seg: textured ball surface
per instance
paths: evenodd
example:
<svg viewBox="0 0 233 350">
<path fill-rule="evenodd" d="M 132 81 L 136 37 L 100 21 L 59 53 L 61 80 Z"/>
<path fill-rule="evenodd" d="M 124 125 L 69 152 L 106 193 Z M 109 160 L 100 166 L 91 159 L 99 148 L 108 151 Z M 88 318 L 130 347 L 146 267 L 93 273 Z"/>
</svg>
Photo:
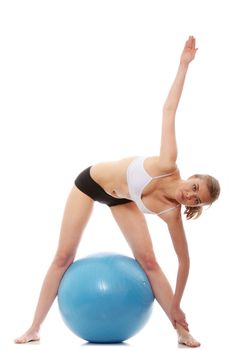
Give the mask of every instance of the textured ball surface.
<svg viewBox="0 0 233 350">
<path fill-rule="evenodd" d="M 70 330 L 80 337 L 90 342 L 99 343 L 110 343 L 121 342 L 131 337 L 141 330 L 149 318 L 152 312 L 154 297 L 149 281 L 145 273 L 136 260 L 129 257 L 117 254 L 105 253 L 92 255 L 76 261 L 66 271 L 61 281 L 58 292 L 58 301 L 59 307 L 63 320 Z"/>
</svg>

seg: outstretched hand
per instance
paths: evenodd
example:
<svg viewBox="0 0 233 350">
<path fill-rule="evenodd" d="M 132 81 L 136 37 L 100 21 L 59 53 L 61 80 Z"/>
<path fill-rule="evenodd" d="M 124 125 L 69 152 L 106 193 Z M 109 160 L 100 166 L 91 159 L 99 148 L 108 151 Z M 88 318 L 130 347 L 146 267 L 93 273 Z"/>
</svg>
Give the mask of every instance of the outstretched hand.
<svg viewBox="0 0 233 350">
<path fill-rule="evenodd" d="M 184 313 L 180 308 L 179 306 L 172 306 L 170 312 L 171 320 L 174 327 L 175 329 L 177 323 L 179 324 L 188 331 L 189 331 L 188 324 L 186 320 L 185 314 Z"/>
<path fill-rule="evenodd" d="M 189 64 L 195 57 L 195 55 L 198 49 L 196 47 L 196 40 L 193 36 L 189 36 L 189 39 L 186 41 L 185 46 L 181 55 L 181 57 L 180 62 L 183 63 Z"/>
</svg>

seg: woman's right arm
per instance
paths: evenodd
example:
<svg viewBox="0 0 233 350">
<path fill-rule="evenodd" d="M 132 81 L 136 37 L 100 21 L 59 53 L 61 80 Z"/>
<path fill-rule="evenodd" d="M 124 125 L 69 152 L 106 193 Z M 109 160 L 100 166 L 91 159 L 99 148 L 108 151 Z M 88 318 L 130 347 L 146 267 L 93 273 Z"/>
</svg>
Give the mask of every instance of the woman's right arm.
<svg viewBox="0 0 233 350">
<path fill-rule="evenodd" d="M 178 260 L 178 269 L 175 290 L 173 300 L 171 307 L 171 315 L 173 322 L 174 328 L 176 323 L 176 322 L 181 324 L 182 326 L 186 327 L 187 325 L 185 320 L 185 316 L 180 307 L 181 301 L 186 284 L 189 272 L 189 264 L 190 266 L 188 246 L 182 220 L 179 209 L 177 209 L 175 213 L 167 213 L 163 219 L 166 221 L 168 228 L 172 241 Z"/>
</svg>

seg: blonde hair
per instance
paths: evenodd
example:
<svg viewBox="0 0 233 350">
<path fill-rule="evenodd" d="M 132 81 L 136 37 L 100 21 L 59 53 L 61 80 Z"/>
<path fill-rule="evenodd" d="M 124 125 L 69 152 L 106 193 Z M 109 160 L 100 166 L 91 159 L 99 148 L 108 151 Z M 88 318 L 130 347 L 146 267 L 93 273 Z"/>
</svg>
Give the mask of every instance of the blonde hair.
<svg viewBox="0 0 233 350">
<path fill-rule="evenodd" d="M 212 176 L 208 175 L 196 174 L 188 178 L 198 178 L 202 179 L 206 181 L 208 192 L 209 190 L 210 197 L 211 199 L 209 204 L 212 205 L 213 202 L 217 200 L 220 194 L 220 185 L 217 179 Z M 195 219 L 199 217 L 202 213 L 203 209 L 203 206 L 199 206 L 193 207 L 187 206 L 184 208 L 186 208 L 184 212 L 185 215 L 187 220 L 191 219 Z"/>
</svg>

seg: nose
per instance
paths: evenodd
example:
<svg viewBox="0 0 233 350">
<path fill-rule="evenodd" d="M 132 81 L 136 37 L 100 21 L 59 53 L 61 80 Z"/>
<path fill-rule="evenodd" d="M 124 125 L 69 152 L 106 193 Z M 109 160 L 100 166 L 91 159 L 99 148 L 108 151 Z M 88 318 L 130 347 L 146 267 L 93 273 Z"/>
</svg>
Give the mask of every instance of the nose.
<svg viewBox="0 0 233 350">
<path fill-rule="evenodd" d="M 191 194 L 188 192 L 185 193 L 185 198 L 188 200 L 192 199 L 191 198 Z"/>
</svg>

